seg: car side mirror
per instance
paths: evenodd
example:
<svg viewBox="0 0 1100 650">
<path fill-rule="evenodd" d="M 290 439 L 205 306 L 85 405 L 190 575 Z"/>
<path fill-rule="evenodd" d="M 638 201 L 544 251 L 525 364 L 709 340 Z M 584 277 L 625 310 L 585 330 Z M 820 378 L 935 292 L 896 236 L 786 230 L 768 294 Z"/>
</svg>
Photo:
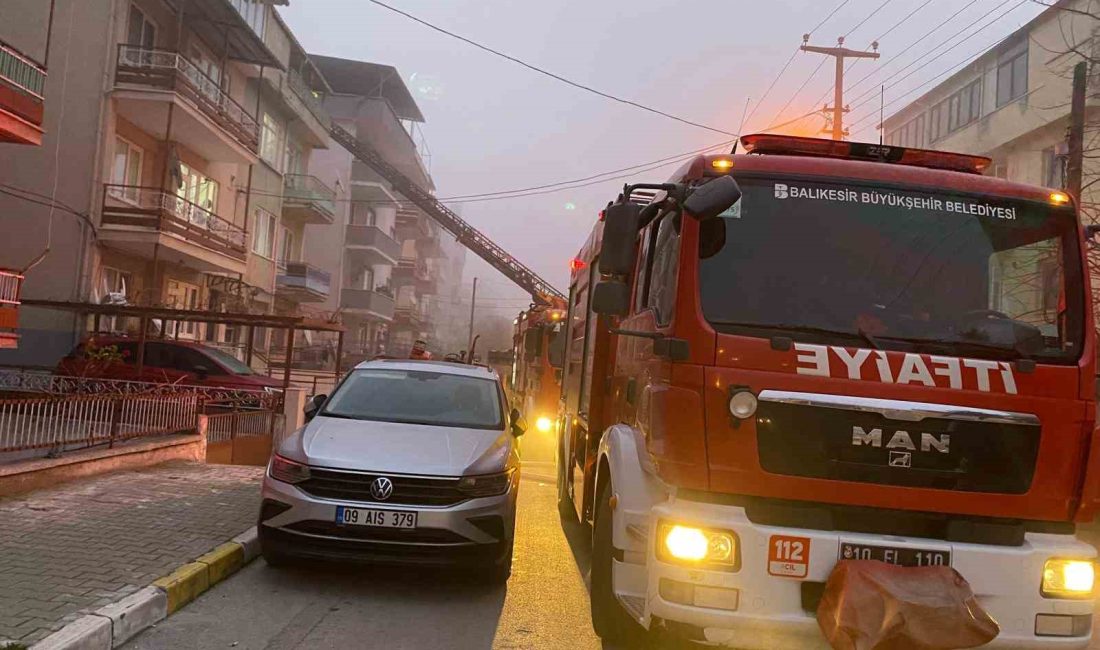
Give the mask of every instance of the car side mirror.
<svg viewBox="0 0 1100 650">
<path fill-rule="evenodd" d="M 603 280 L 597 284 L 593 290 L 592 303 L 592 310 L 598 314 L 608 316 L 624 316 L 629 313 L 630 301 L 630 287 L 624 282 L 620 280 Z"/>
<path fill-rule="evenodd" d="M 1100 245 L 1100 225 L 1093 224 L 1085 226 L 1085 234 L 1086 244 L 1093 246 Z"/>
<path fill-rule="evenodd" d="M 527 427 L 526 423 L 518 409 L 512 408 L 509 418 L 510 424 L 510 429 L 513 436 L 518 437 L 523 435 Z"/>
<path fill-rule="evenodd" d="M 721 176 L 695 188 L 683 203 L 684 209 L 700 221 L 704 221 L 717 217 L 735 204 L 741 198 L 742 193 L 736 181 L 730 176 Z"/>
<path fill-rule="evenodd" d="M 327 399 L 327 395 L 321 394 L 312 397 L 303 410 L 304 415 L 307 422 L 313 419 L 321 409 Z"/>
<path fill-rule="evenodd" d="M 194 372 L 200 380 L 204 380 L 210 375 L 210 370 L 208 366 L 199 364 L 193 367 Z"/>
<path fill-rule="evenodd" d="M 599 273 L 607 275 L 625 275 L 633 272 L 637 247 L 637 238 L 642 207 L 633 203 L 615 203 L 604 210 L 602 240 L 598 262 Z"/>
</svg>

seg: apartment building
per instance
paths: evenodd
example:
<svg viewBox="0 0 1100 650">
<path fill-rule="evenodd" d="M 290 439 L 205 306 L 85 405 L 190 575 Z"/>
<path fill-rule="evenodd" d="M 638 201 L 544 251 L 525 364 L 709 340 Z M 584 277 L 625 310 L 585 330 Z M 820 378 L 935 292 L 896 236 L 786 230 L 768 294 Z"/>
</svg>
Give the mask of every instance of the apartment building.
<svg viewBox="0 0 1100 650">
<path fill-rule="evenodd" d="M 249 0 L 56 0 L 52 22 L 55 33 L 70 33 L 69 39 L 54 39 L 51 58 L 68 64 L 47 80 L 45 91 L 64 105 L 46 114 L 44 147 L 0 158 L 0 178 L 10 185 L 55 199 L 65 210 L 36 206 L 0 194 L 0 212 L 14 234 L 0 243 L 0 260 L 12 267 L 49 252 L 27 275 L 23 293 L 34 298 L 79 301 L 113 301 L 178 308 L 270 312 L 276 307 L 280 260 L 291 261 L 296 250 L 286 233 L 301 233 L 305 222 L 330 218 L 309 210 L 283 209 L 282 195 L 287 184 L 298 187 L 293 170 L 306 168 L 308 151 L 328 142 L 313 90 L 325 91 L 324 83 L 267 1 Z M 4 353 L 3 362 L 51 364 L 71 348 L 86 327 L 75 315 L 24 308 L 21 350 Z M 191 323 L 163 323 L 167 335 L 233 345 L 238 332 Z M 137 324 L 107 320 L 100 328 L 127 331 Z"/>
<path fill-rule="evenodd" d="M 1087 14 L 1096 7 L 1086 0 L 1061 0 L 940 83 L 886 119 L 884 126 L 886 144 L 983 154 L 995 160 L 988 173 L 1007 179 L 1057 188 L 1063 187 L 1073 67 L 1087 54 L 1095 61 L 1100 55 L 1100 43 L 1097 39 L 1100 22 Z M 1089 116 L 1100 107 L 1094 88 L 1098 79 L 1094 67 L 1090 71 Z M 1086 201 L 1096 201 L 1088 191 Z"/>
<path fill-rule="evenodd" d="M 432 287 L 426 260 L 432 234 L 439 228 L 366 165 L 334 145 L 312 157 L 310 173 L 322 179 L 334 179 L 337 195 L 337 229 L 306 228 L 306 256 L 333 277 L 334 289 L 324 308 L 337 312 L 348 333 L 344 349 L 349 362 L 382 352 L 394 354 L 406 353 L 424 322 L 420 317 L 422 298 Z M 425 119 L 397 70 L 390 66 L 314 55 L 312 59 L 333 89 L 323 103 L 335 122 L 371 146 L 422 188 L 434 189 L 422 146 L 418 146 L 415 126 Z M 423 249 L 416 245 L 423 238 Z"/>
<path fill-rule="evenodd" d="M 0 0 L 0 143 L 40 145 L 42 141 L 45 104 L 44 97 L 51 32 L 50 27 L 55 0 Z M 18 15 L 18 20 L 7 19 Z"/>
</svg>

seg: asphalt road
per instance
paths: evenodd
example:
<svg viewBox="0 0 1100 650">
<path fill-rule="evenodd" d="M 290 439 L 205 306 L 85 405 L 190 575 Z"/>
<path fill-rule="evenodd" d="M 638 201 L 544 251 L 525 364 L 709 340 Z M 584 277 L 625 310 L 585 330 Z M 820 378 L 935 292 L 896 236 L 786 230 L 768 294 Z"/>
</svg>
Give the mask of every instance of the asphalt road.
<svg viewBox="0 0 1100 650">
<path fill-rule="evenodd" d="M 126 646 L 130 650 L 202 649 L 384 648 L 388 650 L 455 649 L 604 649 L 591 627 L 586 583 L 590 559 L 582 541 L 585 531 L 574 525 L 564 530 L 557 514 L 554 483 L 525 476 L 521 484 L 513 574 L 506 587 L 478 586 L 465 577 L 386 569 L 356 569 L 311 565 L 275 570 L 260 559 Z"/>
</svg>

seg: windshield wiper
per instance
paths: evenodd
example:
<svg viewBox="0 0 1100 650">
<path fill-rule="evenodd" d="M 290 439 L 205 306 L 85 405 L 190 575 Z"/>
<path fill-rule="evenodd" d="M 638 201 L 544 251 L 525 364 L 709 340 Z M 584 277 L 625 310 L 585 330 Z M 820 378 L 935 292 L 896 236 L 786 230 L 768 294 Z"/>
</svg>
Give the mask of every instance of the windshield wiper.
<svg viewBox="0 0 1100 650">
<path fill-rule="evenodd" d="M 855 332 L 851 332 L 811 326 L 788 324 L 762 324 L 730 321 L 710 320 L 711 325 L 723 327 L 741 327 L 750 329 L 773 330 L 785 332 L 815 334 L 841 337 L 849 339 L 857 339 L 867 342 L 873 349 L 882 349 L 877 340 L 862 328 Z"/>
</svg>

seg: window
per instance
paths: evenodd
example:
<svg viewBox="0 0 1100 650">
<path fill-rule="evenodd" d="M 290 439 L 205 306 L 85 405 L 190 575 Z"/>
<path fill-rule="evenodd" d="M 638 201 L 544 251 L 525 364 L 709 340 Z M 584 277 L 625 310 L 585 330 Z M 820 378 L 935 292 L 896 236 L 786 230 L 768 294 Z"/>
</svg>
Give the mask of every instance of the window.
<svg viewBox="0 0 1100 650">
<path fill-rule="evenodd" d="M 649 265 L 648 261 L 651 253 L 652 241 L 651 233 L 654 228 L 648 227 L 639 234 L 639 245 L 640 249 L 637 278 L 635 282 L 633 303 L 635 312 L 639 312 L 646 307 L 646 294 L 649 277 Z"/>
<path fill-rule="evenodd" d="M 650 274 L 650 286 L 648 292 L 647 305 L 655 309 L 657 325 L 665 326 L 671 323 L 675 302 L 676 287 L 678 275 L 679 245 L 679 215 L 669 214 L 660 221 L 656 235 Z"/>
<path fill-rule="evenodd" d="M 198 310 L 200 291 L 199 286 L 173 280 L 168 280 L 167 285 L 166 296 L 168 305 L 173 309 Z M 191 321 L 172 321 L 167 328 L 170 335 L 180 338 L 196 338 L 198 331 L 198 323 Z"/>
<path fill-rule="evenodd" d="M 133 285 L 132 273 L 109 267 L 102 267 L 100 289 L 98 298 L 100 302 L 128 302 L 129 292 Z M 114 316 L 100 318 L 100 331 L 118 333 L 125 330 L 126 319 Z"/>
<path fill-rule="evenodd" d="M 130 5 L 127 38 L 127 44 L 141 46 L 145 48 L 153 48 L 155 44 L 156 27 L 145 15 L 143 12 L 134 5 Z"/>
<path fill-rule="evenodd" d="M 1061 189 L 1065 189 L 1065 172 L 1066 156 L 1055 147 L 1051 147 L 1042 151 L 1043 185 L 1053 188 Z"/>
<path fill-rule="evenodd" d="M 274 257 L 277 219 L 274 215 L 261 208 L 255 208 L 254 227 L 252 245 L 253 252 L 270 260 Z"/>
<path fill-rule="evenodd" d="M 290 261 L 294 261 L 295 257 L 293 252 L 294 242 L 294 235 L 292 231 L 284 227 L 281 230 L 282 236 L 281 240 L 279 261 L 284 265 Z"/>
<path fill-rule="evenodd" d="M 219 186 L 217 182 L 185 164 L 179 163 L 180 185 L 175 192 L 182 201 L 177 201 L 177 211 L 178 215 L 194 224 L 209 229 L 214 223 Z"/>
<path fill-rule="evenodd" d="M 353 371 L 334 393 L 320 416 L 331 416 L 362 420 L 486 429 L 503 429 L 504 425 L 500 392 L 497 381 L 453 374 L 407 370 L 385 370 L 372 368 Z"/>
<path fill-rule="evenodd" d="M 283 160 L 283 126 L 273 117 L 267 113 L 263 113 L 260 149 L 261 158 L 277 171 L 282 171 L 281 167 Z"/>
<path fill-rule="evenodd" d="M 952 95 L 948 101 L 948 130 L 953 131 L 969 124 L 980 117 L 981 101 L 981 79 L 979 78 Z"/>
<path fill-rule="evenodd" d="M 357 271 L 352 283 L 354 288 L 358 288 L 363 290 L 370 291 L 374 291 L 374 271 L 369 267 L 362 267 Z"/>
<path fill-rule="evenodd" d="M 997 89 L 996 104 L 1000 107 L 1024 95 L 1027 91 L 1028 73 L 1027 69 L 1028 59 L 1028 48 L 1027 41 L 1025 40 L 1003 53 L 1000 58 L 997 69 Z"/>
<path fill-rule="evenodd" d="M 288 142 L 286 150 L 286 157 L 285 172 L 289 175 L 300 175 L 305 171 L 304 154 L 301 147 Z"/>
<path fill-rule="evenodd" d="M 114 157 L 111 175 L 112 184 L 126 187 L 114 187 L 109 190 L 113 197 L 122 199 L 131 202 L 137 202 L 139 198 L 138 189 L 141 185 L 143 159 L 144 153 L 142 149 L 122 138 L 116 138 Z"/>
<path fill-rule="evenodd" d="M 929 136 L 930 142 L 934 142 L 947 133 L 944 127 L 944 120 L 945 114 L 943 101 L 932 108 L 929 113 Z"/>
</svg>

